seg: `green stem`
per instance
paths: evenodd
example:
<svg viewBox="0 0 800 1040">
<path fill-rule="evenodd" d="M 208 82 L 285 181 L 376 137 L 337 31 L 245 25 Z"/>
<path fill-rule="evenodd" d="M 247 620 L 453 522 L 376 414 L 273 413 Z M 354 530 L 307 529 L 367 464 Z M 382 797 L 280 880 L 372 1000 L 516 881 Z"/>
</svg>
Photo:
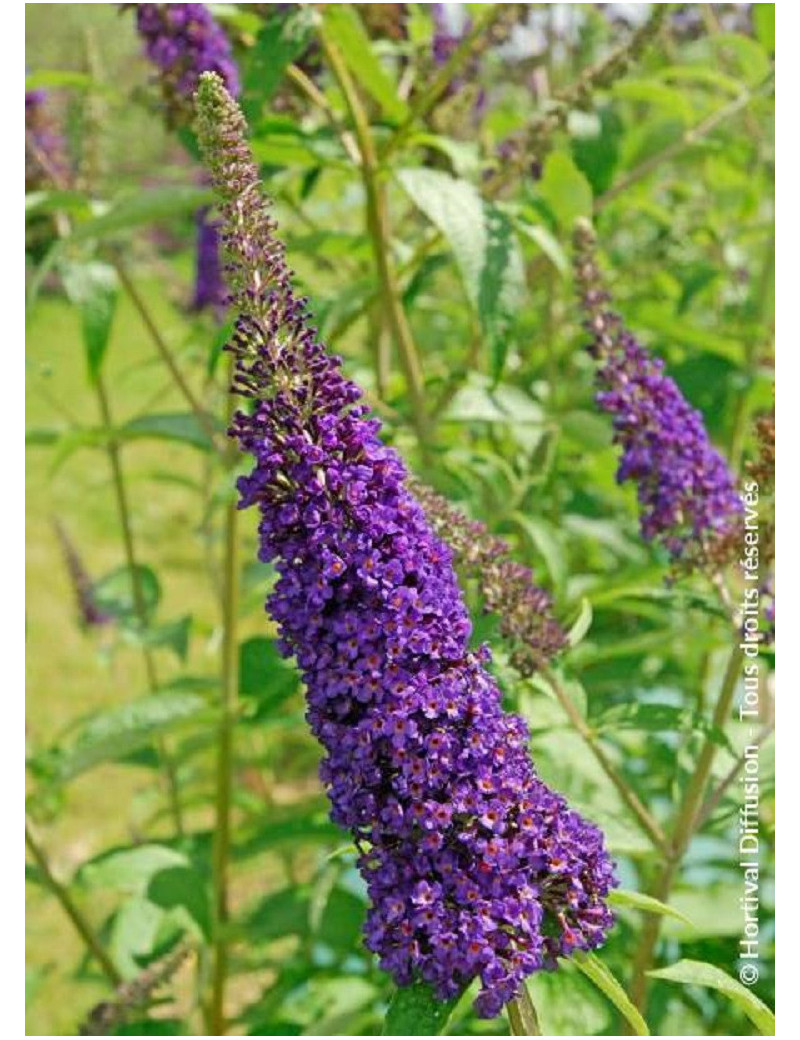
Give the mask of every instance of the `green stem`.
<svg viewBox="0 0 800 1040">
<path fill-rule="evenodd" d="M 665 162 L 670 160 L 692 145 L 697 143 L 713 131 L 718 126 L 744 109 L 754 100 L 765 93 L 772 87 L 775 73 L 771 73 L 757 89 L 746 91 L 726 105 L 717 110 L 689 129 L 678 139 L 638 165 L 605 192 L 596 198 L 594 204 L 594 211 L 598 212 L 634 184 L 648 175 Z"/>
<path fill-rule="evenodd" d="M 725 793 L 741 774 L 743 767 L 747 760 L 747 753 L 743 752 L 737 758 L 730 770 L 714 789 L 705 801 L 699 813 L 697 827 L 698 831 L 705 824 L 721 801 Z M 754 745 L 758 749 L 775 730 L 775 722 L 773 718 L 762 729 L 748 747 L 748 753 Z"/>
<path fill-rule="evenodd" d="M 712 731 L 706 736 L 696 764 L 681 801 L 672 834 L 672 847 L 664 865 L 656 879 L 650 894 L 661 902 L 666 902 L 679 867 L 701 820 L 700 809 L 703 796 L 713 764 L 717 748 L 714 731 L 722 730 L 730 715 L 740 674 L 742 654 L 737 642 L 730 655 L 712 718 Z M 634 959 L 630 996 L 636 1007 L 643 1012 L 647 995 L 647 974 L 652 965 L 660 931 L 661 916 L 647 914 L 645 918 L 641 937 Z"/>
<path fill-rule="evenodd" d="M 392 254 L 385 184 L 381 177 L 373 139 L 365 112 L 346 66 L 334 43 L 327 39 L 323 32 L 320 38 L 329 66 L 341 89 L 353 122 L 361 156 L 360 168 L 366 197 L 366 217 L 383 298 L 387 311 L 387 316 L 404 370 L 413 412 L 414 424 L 420 444 L 424 448 L 428 439 L 428 419 L 425 409 L 423 376 L 419 356 L 403 305 Z"/>
<path fill-rule="evenodd" d="M 103 947 L 96 933 L 75 902 L 65 885 L 58 881 L 54 875 L 45 852 L 39 844 L 26 820 L 25 836 L 26 844 L 47 886 L 66 914 L 79 934 L 85 945 L 98 963 L 112 986 L 117 986 L 123 979 Z"/>
<path fill-rule="evenodd" d="M 95 385 L 102 419 L 107 439 L 107 450 L 112 473 L 112 477 L 127 566 L 130 576 L 134 609 L 143 638 L 147 627 L 147 613 L 140 573 L 136 559 L 129 507 L 121 462 L 119 442 L 115 434 L 108 394 L 102 374 L 98 374 Z M 149 648 L 143 644 L 142 651 L 149 687 L 154 690 L 158 685 L 153 656 Z"/>
<path fill-rule="evenodd" d="M 536 1011 L 528 992 L 527 985 L 523 983 L 517 996 L 507 1004 L 507 1009 L 511 1035 L 530 1036 L 543 1036 Z"/>
<path fill-rule="evenodd" d="M 224 451 L 219 445 L 216 430 L 209 414 L 197 398 L 178 367 L 170 349 L 151 314 L 144 299 L 133 282 L 125 266 L 117 257 L 112 262 L 120 282 L 147 331 L 161 359 L 167 368 L 173 380 L 198 422 L 202 430 L 206 433 L 213 448 L 224 455 Z"/>
<path fill-rule="evenodd" d="M 492 26 L 506 16 L 505 4 L 487 4 L 477 17 L 473 26 L 438 72 L 430 86 L 422 93 L 412 107 L 406 119 L 387 142 L 382 153 L 383 162 L 406 141 L 408 136 L 418 124 L 422 122 L 447 92 L 457 74 L 477 49 L 486 44 L 490 37 Z"/>
<path fill-rule="evenodd" d="M 356 164 L 360 161 L 357 145 L 352 136 L 351 132 L 341 125 L 339 117 L 324 94 L 305 73 L 297 65 L 289 65 L 286 74 L 288 79 L 314 104 L 322 110 L 339 134 L 342 144 L 351 160 Z"/>
<path fill-rule="evenodd" d="M 158 681 L 153 654 L 145 642 L 148 623 L 146 604 L 135 550 L 129 505 L 122 466 L 119 442 L 115 434 L 109 398 L 102 372 L 97 374 L 95 385 L 98 401 L 107 441 L 107 447 L 127 568 L 130 576 L 133 604 L 142 641 L 142 654 L 149 688 L 152 693 L 158 689 Z M 184 832 L 182 812 L 175 766 L 163 740 L 159 737 L 157 744 L 159 755 L 164 769 L 169 801 L 177 834 L 181 837 Z"/>
<path fill-rule="evenodd" d="M 226 1034 L 225 995 L 228 972 L 229 866 L 231 839 L 231 811 L 234 756 L 233 751 L 233 734 L 238 693 L 238 641 L 237 630 L 239 599 L 238 526 L 238 504 L 233 494 L 226 509 L 222 591 L 222 618 L 223 632 L 221 668 L 222 710 L 218 733 L 215 810 L 215 835 L 213 861 L 215 924 L 212 977 L 212 989 L 209 1016 L 211 1035 L 221 1036 Z"/>
<path fill-rule="evenodd" d="M 659 824 L 613 765 L 595 735 L 577 709 L 572 700 L 552 673 L 548 673 L 547 678 L 561 706 L 574 728 L 584 741 L 607 776 L 657 849 L 664 853 L 668 851 L 669 845 L 667 838 Z"/>
</svg>

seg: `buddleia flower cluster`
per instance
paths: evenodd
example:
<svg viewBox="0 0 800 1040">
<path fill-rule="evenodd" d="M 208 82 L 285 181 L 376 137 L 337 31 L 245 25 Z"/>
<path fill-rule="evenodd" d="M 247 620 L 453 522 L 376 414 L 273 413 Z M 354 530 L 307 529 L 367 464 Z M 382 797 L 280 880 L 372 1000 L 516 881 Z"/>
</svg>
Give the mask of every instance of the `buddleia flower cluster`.
<svg viewBox="0 0 800 1040">
<path fill-rule="evenodd" d="M 674 381 L 665 373 L 663 361 L 655 357 L 632 336 L 612 309 L 595 260 L 595 234 L 588 222 L 581 221 L 575 230 L 576 280 L 586 318 L 585 326 L 592 339 L 588 350 L 597 363 L 597 405 L 613 419 L 614 441 L 622 450 L 616 479 L 621 483 L 632 481 L 637 485 L 641 534 L 646 541 L 658 543 L 666 549 L 676 570 L 717 567 L 735 553 L 743 508 L 732 475 L 722 455 L 711 445 L 701 413 L 690 405 Z"/>
<path fill-rule="evenodd" d="M 326 352 L 310 322 L 306 300 L 298 295 L 247 144 L 245 119 L 217 76 L 204 75 L 198 91 L 198 136 L 219 202 L 227 261 L 226 275 L 239 316 L 230 348 L 235 356 L 234 390 L 250 402 L 233 420 L 232 434 L 253 460 L 252 473 L 239 479 L 240 507 L 259 507 L 260 559 L 273 563 L 279 576 L 266 608 L 278 626 L 280 651 L 296 659 L 307 690 L 307 720 L 325 750 L 320 775 L 331 801 L 331 819 L 351 833 L 370 899 L 364 942 L 400 986 L 425 979 L 442 999 L 454 997 L 476 978 L 482 983 L 475 1009 L 490 1018 L 515 996 L 525 976 L 577 950 L 591 950 L 603 942 L 613 919 L 605 901 L 615 877 L 602 834 L 537 777 L 528 754 L 528 730 L 521 718 L 504 712 L 485 648 L 470 650 L 471 626 L 447 547 L 436 537 L 406 483 L 407 472 L 399 456 L 380 441 L 380 423 L 370 416 L 359 389 L 342 373 L 341 360 Z"/>
<path fill-rule="evenodd" d="M 208 207 L 202 207 L 195 213 L 196 235 L 195 276 L 191 307 L 193 311 L 200 312 L 206 310 L 211 311 L 217 318 L 221 318 L 227 305 L 228 293 L 222 273 L 221 264 L 219 230 L 217 222 L 210 216 Z"/>
<path fill-rule="evenodd" d="M 552 601 L 548 593 L 536 584 L 531 570 L 511 558 L 509 546 L 503 539 L 492 536 L 484 523 L 470 519 L 449 501 L 419 481 L 412 481 L 410 485 L 435 534 L 452 550 L 455 564 L 478 583 L 485 611 L 498 616 L 500 634 L 511 643 L 511 663 L 523 676 L 528 677 L 541 669 L 567 645 L 567 634 L 552 614 Z"/>
<path fill-rule="evenodd" d="M 240 88 L 238 71 L 227 36 L 204 4 L 174 3 L 123 5 L 135 7 L 137 29 L 143 41 L 146 57 L 156 66 L 168 127 L 181 127 L 191 122 L 194 113 L 193 98 L 201 72 L 210 71 L 219 74 L 231 95 L 238 96 Z M 195 282 L 191 305 L 194 311 L 211 310 L 218 318 L 224 310 L 227 297 L 227 289 L 220 273 L 219 243 L 216 225 L 208 216 L 208 209 L 204 207 L 196 213 L 196 259 Z"/>
<path fill-rule="evenodd" d="M 206 5 L 193 3 L 123 5 L 135 8 L 137 30 L 143 42 L 146 56 L 158 71 L 158 79 L 169 125 L 181 126 L 190 122 L 193 117 L 192 99 L 202 73 L 211 70 L 220 76 L 229 92 L 236 97 L 239 93 L 239 77 L 228 39 L 224 31 L 214 18 Z"/>
</svg>

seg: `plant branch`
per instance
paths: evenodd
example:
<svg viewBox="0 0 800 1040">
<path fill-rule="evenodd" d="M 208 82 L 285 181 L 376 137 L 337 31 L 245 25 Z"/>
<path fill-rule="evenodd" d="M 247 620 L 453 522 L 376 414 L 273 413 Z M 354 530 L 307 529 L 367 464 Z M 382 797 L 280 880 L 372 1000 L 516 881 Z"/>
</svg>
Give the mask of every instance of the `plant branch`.
<svg viewBox="0 0 800 1040">
<path fill-rule="evenodd" d="M 737 643 L 731 651 L 712 718 L 712 731 L 705 738 L 696 764 L 683 795 L 673 830 L 671 851 L 650 893 L 661 902 L 667 901 L 676 873 L 701 820 L 699 808 L 711 770 L 717 749 L 713 731 L 722 729 L 730 715 L 739 679 L 742 653 Z M 646 914 L 641 937 L 634 959 L 630 996 L 635 1006 L 643 1012 L 647 992 L 647 973 L 651 968 L 660 931 L 661 917 Z"/>
<path fill-rule="evenodd" d="M 135 551 L 129 506 L 121 462 L 119 442 L 115 434 L 107 389 L 102 374 L 98 373 L 95 383 L 97 396 L 107 440 L 107 450 L 112 473 L 112 478 L 127 567 L 130 575 L 133 604 L 141 635 L 143 639 L 148 625 L 147 612 L 138 564 Z M 158 683 L 152 651 L 143 642 L 142 653 L 149 685 L 152 691 L 157 688 Z"/>
<path fill-rule="evenodd" d="M 547 672 L 547 678 L 561 706 L 573 727 L 584 741 L 601 767 L 656 848 L 665 854 L 669 848 L 669 842 L 660 825 L 625 780 L 618 772 L 595 735 L 574 704 L 572 700 L 552 672 Z"/>
<path fill-rule="evenodd" d="M 312 103 L 322 110 L 339 134 L 343 146 L 349 157 L 356 165 L 360 160 L 358 148 L 350 131 L 343 127 L 338 116 L 325 95 L 305 72 L 296 65 L 288 65 L 287 77 Z"/>
<path fill-rule="evenodd" d="M 511 1035 L 526 1036 L 543 1036 L 536 1011 L 525 983 L 523 982 L 517 996 L 507 1004 L 507 1010 Z"/>
<path fill-rule="evenodd" d="M 464 37 L 438 72 L 428 89 L 423 92 L 412 106 L 407 117 L 383 148 L 381 159 L 385 163 L 389 156 L 401 146 L 418 123 L 424 120 L 447 92 L 463 65 L 480 50 L 495 43 L 493 29 L 508 18 L 509 12 L 520 5 L 487 4 L 469 31 Z"/>
<path fill-rule="evenodd" d="M 152 316 L 144 299 L 133 282 L 125 266 L 119 258 L 115 257 L 112 262 L 120 282 L 151 338 L 161 359 L 166 366 L 173 380 L 202 429 L 208 437 L 213 448 L 224 456 L 224 450 L 218 443 L 217 432 L 207 411 L 197 398 L 178 367 L 170 349 Z"/>
<path fill-rule="evenodd" d="M 428 420 L 425 410 L 423 375 L 419 356 L 403 305 L 392 254 L 388 217 L 386 190 L 380 176 L 377 157 L 367 117 L 347 68 L 334 43 L 326 38 L 324 31 L 320 37 L 322 47 L 332 72 L 340 86 L 353 121 L 361 157 L 360 167 L 366 198 L 366 216 L 382 293 L 388 311 L 387 316 L 404 370 L 413 412 L 414 424 L 420 444 L 424 447 L 428 438 Z"/>
<path fill-rule="evenodd" d="M 730 770 L 709 795 L 702 807 L 697 818 L 697 830 L 701 829 L 711 816 L 727 791 L 741 773 L 743 767 L 747 759 L 747 755 L 744 751 L 737 758 Z M 775 730 L 775 720 L 773 719 L 763 727 L 749 747 L 760 747 Z"/>
<path fill-rule="evenodd" d="M 533 161 L 541 161 L 551 146 L 553 135 L 566 127 L 570 111 L 575 108 L 588 106 L 596 90 L 610 87 L 618 79 L 625 75 L 630 67 L 656 36 L 670 8 L 670 4 L 656 4 L 647 21 L 632 33 L 629 39 L 620 45 L 601 61 L 587 68 L 569 85 L 553 93 L 544 110 L 537 113 L 525 128 L 508 140 L 514 145 L 513 155 L 505 160 L 503 167 L 491 178 L 487 186 L 490 196 L 496 194 Z"/>
<path fill-rule="evenodd" d="M 746 91 L 687 130 L 676 140 L 654 155 L 646 159 L 594 200 L 594 211 L 598 212 L 634 184 L 648 175 L 663 163 L 673 158 L 687 148 L 699 142 L 724 122 L 734 116 L 756 99 L 769 91 L 774 83 L 774 73 L 771 73 L 757 89 Z"/>
<path fill-rule="evenodd" d="M 152 694 L 159 688 L 153 653 L 145 642 L 148 624 L 147 611 L 134 543 L 130 510 L 124 478 L 119 443 L 115 434 L 107 389 L 101 371 L 95 379 L 96 392 L 107 439 L 107 447 L 127 568 L 130 576 L 133 603 L 142 642 L 142 654 L 149 688 Z M 182 835 L 184 831 L 176 769 L 162 736 L 155 741 L 163 765 L 169 801 L 177 834 Z"/>
<path fill-rule="evenodd" d="M 25 835 L 26 845 L 32 855 L 45 883 L 70 920 L 89 951 L 96 960 L 113 987 L 122 983 L 122 977 L 107 954 L 94 930 L 75 902 L 66 886 L 55 877 L 46 854 L 35 837 L 31 827 L 26 819 Z"/>
</svg>

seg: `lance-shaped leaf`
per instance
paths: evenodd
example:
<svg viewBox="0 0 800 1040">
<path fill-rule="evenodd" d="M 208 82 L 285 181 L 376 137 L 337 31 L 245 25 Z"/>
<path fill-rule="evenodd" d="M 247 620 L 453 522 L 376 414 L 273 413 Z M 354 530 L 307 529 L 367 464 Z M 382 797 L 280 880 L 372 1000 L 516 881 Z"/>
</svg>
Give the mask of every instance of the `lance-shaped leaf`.
<svg viewBox="0 0 800 1040">
<path fill-rule="evenodd" d="M 775 1035 L 775 1017 L 771 1010 L 747 987 L 717 967 L 705 962 L 684 959 L 666 968 L 650 971 L 650 977 L 687 985 L 707 987 L 719 991 L 732 1000 L 747 1016 L 762 1035 Z"/>
<path fill-rule="evenodd" d="M 116 275 L 112 267 L 99 261 L 90 261 L 82 264 L 71 263 L 62 267 L 62 280 L 68 296 L 80 313 L 88 374 L 91 382 L 95 383 L 99 377 L 109 341 L 118 295 L 118 287 Z"/>
</svg>

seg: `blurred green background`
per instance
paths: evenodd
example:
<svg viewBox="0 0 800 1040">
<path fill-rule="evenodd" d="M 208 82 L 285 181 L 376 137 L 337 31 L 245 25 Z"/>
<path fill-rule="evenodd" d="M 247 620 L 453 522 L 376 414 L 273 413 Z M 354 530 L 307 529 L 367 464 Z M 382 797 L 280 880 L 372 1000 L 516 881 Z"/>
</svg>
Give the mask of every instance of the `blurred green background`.
<svg viewBox="0 0 800 1040">
<path fill-rule="evenodd" d="M 554 594 L 557 612 L 567 626 L 591 610 L 591 626 L 566 662 L 575 698 L 621 773 L 660 818 L 667 821 L 691 773 L 723 669 L 727 634 L 713 590 L 699 578 L 664 586 L 664 560 L 638 539 L 634 491 L 617 487 L 608 423 L 592 409 L 592 372 L 569 272 L 571 221 L 593 212 L 617 308 L 661 357 L 737 470 L 756 451 L 752 420 L 772 406 L 774 220 L 770 19 L 744 5 L 678 5 L 666 28 L 619 78 L 574 106 L 539 157 L 498 198 L 513 235 L 502 279 L 515 289 L 513 317 L 497 338 L 469 282 L 470 236 L 441 210 L 442 176 L 456 177 L 450 214 L 488 184 L 497 147 L 597 61 L 628 39 L 651 5 L 522 5 L 510 50 L 489 49 L 393 155 L 387 177 L 393 255 L 436 422 L 429 452 L 418 450 L 405 378 L 389 333 L 378 285 L 360 175 L 338 132 L 350 116 L 318 50 L 304 63 L 335 119 L 286 80 L 268 97 L 258 96 L 274 5 L 211 5 L 235 42 L 255 144 L 297 274 L 326 336 L 384 417 L 387 435 L 421 475 L 504 536 Z M 126 978 L 189 933 L 201 948 L 175 978 L 174 1000 L 152 1010 L 148 1031 L 200 1032 L 199 992 L 208 976 L 215 715 L 221 641 L 218 581 L 231 476 L 205 450 L 137 308 L 121 291 L 102 368 L 116 429 L 154 415 L 184 415 L 179 435 L 124 435 L 122 454 L 138 558 L 158 576 L 160 625 L 191 619 L 156 655 L 159 687 L 207 698 L 210 713 L 164 731 L 184 792 L 184 837 L 176 836 L 159 759 L 164 746 L 151 738 L 61 780 L 59 770 L 86 738 L 85 722 L 147 694 L 140 638 L 121 621 L 86 632 L 77 624 L 75 592 L 53 521 L 60 521 L 94 581 L 124 565 L 119 520 L 95 391 L 87 378 L 81 316 L 63 292 L 59 264 L 45 272 L 41 242 L 30 251 L 28 280 L 38 287 L 27 330 L 27 638 L 30 811 L 56 874 L 69 883 Z M 255 559 L 255 519 L 245 514 L 240 525 L 243 586 L 238 623 L 242 716 L 235 729 L 232 965 L 228 1001 L 232 1034 L 377 1035 L 392 987 L 360 947 L 364 895 L 345 841 L 328 823 L 297 679 L 277 658 L 261 603 L 272 577 Z M 43 80 L 74 160 L 97 154 L 95 177 L 77 191 L 106 206 L 200 183 L 185 140 L 167 131 L 131 15 L 110 5 L 27 4 L 26 63 Z M 58 263 L 76 265 L 121 256 L 150 317 L 197 396 L 221 421 L 226 409 L 218 323 L 187 312 L 194 266 L 193 207 L 183 203 L 172 216 L 67 244 Z M 500 650 L 497 668 L 510 703 L 532 722 L 534 758 L 542 775 L 607 832 L 626 889 L 647 890 L 660 861 L 584 744 L 542 686 L 515 677 Z M 733 790 L 691 846 L 670 901 L 693 925 L 665 919 L 658 964 L 691 957 L 735 974 L 740 884 L 733 854 L 737 806 Z M 34 868 L 27 890 L 28 1035 L 69 1035 L 109 988 Z M 431 13 L 425 5 L 331 5 L 356 12 L 391 82 L 417 98 L 434 80 Z M 654 985 L 647 1018 L 655 1035 L 747 1035 L 755 1028 L 741 1008 L 713 990 L 662 983 Z M 555 1035 L 617 1035 L 620 1009 L 576 970 L 565 968 L 530 985 L 544 1025 Z M 755 993 L 772 1005 L 771 743 L 762 750 L 764 972 Z M 641 931 L 640 915 L 626 909 L 602 957 L 624 984 Z M 184 918 L 147 888 L 170 860 L 186 864 Z M 380 145 L 392 131 L 392 119 L 370 88 L 367 61 L 358 88 Z M 102 872 L 110 851 L 160 848 L 149 866 Z M 449 1032 L 507 1032 L 505 1020 L 482 1024 L 461 1001 Z M 724 778 L 747 734 L 732 722 L 713 773 Z M 405 8 L 406 37 L 398 40 L 378 22 L 378 8 Z M 770 722 L 771 657 L 765 657 L 762 723 Z M 53 74 L 88 72 L 91 88 Z M 389 361 L 383 386 L 375 365 L 376 351 Z M 98 215 L 74 209 L 75 226 Z M 474 20 L 490 5 L 467 5 Z"/>
</svg>

